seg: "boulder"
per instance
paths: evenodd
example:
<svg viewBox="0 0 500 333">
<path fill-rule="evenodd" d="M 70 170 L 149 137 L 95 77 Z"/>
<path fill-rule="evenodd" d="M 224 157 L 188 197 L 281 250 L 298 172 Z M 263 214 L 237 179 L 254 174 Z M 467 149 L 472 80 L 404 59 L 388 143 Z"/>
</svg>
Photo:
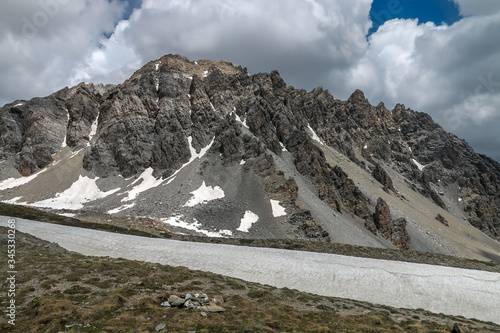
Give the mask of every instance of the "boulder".
<svg viewBox="0 0 500 333">
<path fill-rule="evenodd" d="M 173 306 L 181 306 L 185 303 L 185 299 L 184 299 L 180 297 L 175 295 L 171 295 L 168 299 L 168 303 L 170 303 L 172 307 Z"/>
</svg>

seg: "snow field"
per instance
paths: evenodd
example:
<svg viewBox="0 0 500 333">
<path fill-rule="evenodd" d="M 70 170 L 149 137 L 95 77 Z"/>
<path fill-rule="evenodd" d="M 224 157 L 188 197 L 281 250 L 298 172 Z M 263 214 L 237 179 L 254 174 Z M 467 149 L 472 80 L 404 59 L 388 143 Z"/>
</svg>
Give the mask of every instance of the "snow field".
<svg viewBox="0 0 500 333">
<path fill-rule="evenodd" d="M 319 253 L 263 248 L 257 248 L 204 243 L 197 243 L 133 236 L 17 219 L 16 228 L 48 241 L 54 242 L 71 251 L 76 251 L 86 255 L 120 257 L 132 260 L 139 260 L 177 266 L 184 266 L 190 269 L 206 271 L 259 283 L 271 285 L 280 288 L 284 287 L 326 296 L 341 297 L 387 305 L 399 308 L 421 308 L 437 313 L 443 313 L 449 315 L 460 315 L 500 324 L 498 313 L 500 306 L 500 274 L 489 272 L 420 264 Z M 8 217 L 1 217 L 0 225 L 7 226 Z"/>
</svg>

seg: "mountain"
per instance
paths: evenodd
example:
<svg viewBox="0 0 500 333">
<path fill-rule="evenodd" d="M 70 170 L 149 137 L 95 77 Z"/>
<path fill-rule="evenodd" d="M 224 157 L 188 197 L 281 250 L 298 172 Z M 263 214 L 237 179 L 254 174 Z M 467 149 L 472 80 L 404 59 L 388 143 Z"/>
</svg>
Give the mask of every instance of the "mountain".
<svg viewBox="0 0 500 333">
<path fill-rule="evenodd" d="M 83 84 L 61 90 L 47 97 L 7 104 L 0 110 L 0 201 L 52 208 L 65 215 L 88 211 L 118 215 L 146 216 L 182 232 L 202 233 L 208 236 L 254 238 L 308 238 L 366 246 L 417 250 L 500 261 L 500 164 L 476 152 L 464 141 L 445 131 L 426 114 L 413 111 L 400 104 L 390 111 L 381 103 L 373 107 L 359 89 L 346 101 L 337 100 L 321 86 L 309 92 L 288 86 L 276 71 L 251 75 L 244 68 L 225 61 L 193 61 L 178 55 L 167 55 L 144 66 L 118 86 Z"/>
</svg>

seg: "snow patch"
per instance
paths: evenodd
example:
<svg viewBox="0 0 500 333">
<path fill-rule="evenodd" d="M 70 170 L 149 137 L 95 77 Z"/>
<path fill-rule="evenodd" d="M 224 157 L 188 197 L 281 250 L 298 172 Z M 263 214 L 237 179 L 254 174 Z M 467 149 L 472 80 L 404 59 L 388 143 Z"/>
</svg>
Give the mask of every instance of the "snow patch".
<svg viewBox="0 0 500 333">
<path fill-rule="evenodd" d="M 68 159 L 71 159 L 80 153 L 84 148 L 82 148 L 78 150 L 70 155 Z"/>
<path fill-rule="evenodd" d="M 208 70 L 206 70 L 203 72 L 203 76 L 204 78 L 208 76 Z"/>
<path fill-rule="evenodd" d="M 159 66 L 162 62 L 161 61 L 155 64 L 155 70 L 158 71 L 159 70 Z"/>
<path fill-rule="evenodd" d="M 192 207 L 199 204 L 203 204 L 216 199 L 224 198 L 225 195 L 223 190 L 218 186 L 211 187 L 205 185 L 205 181 L 203 181 L 201 187 L 191 193 L 193 197 L 183 206 Z"/>
<path fill-rule="evenodd" d="M 272 209 L 272 212 L 274 217 L 278 217 L 282 216 L 287 215 L 285 208 L 280 205 L 278 200 L 273 200 L 271 199 L 270 201 Z"/>
<path fill-rule="evenodd" d="M 319 137 L 312 128 L 308 122 L 308 128 L 311 133 L 312 133 L 311 135 L 312 139 L 318 142 L 323 145 L 325 145 Z"/>
<path fill-rule="evenodd" d="M 196 153 L 196 151 L 192 146 L 192 136 L 187 137 L 189 145 L 191 157 L 189 161 L 184 164 L 173 174 L 168 178 L 167 179 L 167 184 L 169 184 L 181 170 L 192 162 L 197 158 L 202 158 L 211 147 L 215 139 L 215 137 L 213 137 L 212 141 L 205 147 L 200 150 L 200 153 Z"/>
<path fill-rule="evenodd" d="M 67 115 L 66 113 L 67 117 L 67 119 L 66 134 L 65 132 L 64 138 L 62 144 L 62 148 L 66 147 L 67 145 L 67 140 L 66 142 L 67 138 L 66 139 L 67 135 L 67 129 L 69 125 L 70 119 L 70 117 L 68 109 L 66 109 Z"/>
<path fill-rule="evenodd" d="M 239 164 L 242 165 L 243 165 L 247 162 L 243 159 L 242 159 Z"/>
<path fill-rule="evenodd" d="M 287 151 L 286 147 L 285 146 L 282 142 L 280 142 L 280 146 L 282 151 Z"/>
<path fill-rule="evenodd" d="M 462 200 L 462 198 L 458 198 L 458 201 L 461 202 Z"/>
<path fill-rule="evenodd" d="M 56 194 L 54 198 L 49 199 L 29 204 L 23 203 L 30 206 L 58 209 L 66 209 L 77 210 L 83 208 L 83 204 L 92 201 L 109 196 L 119 190 L 118 188 L 105 192 L 101 191 L 96 184 L 96 182 L 99 178 L 92 179 L 88 177 L 80 175 L 78 180 L 71 185 L 71 187 L 64 191 Z"/>
<path fill-rule="evenodd" d="M 247 210 L 241 220 L 240 225 L 237 229 L 239 231 L 245 232 L 249 232 L 249 230 L 253 224 L 257 222 L 259 219 L 258 215 L 248 210 Z"/>
<path fill-rule="evenodd" d="M 22 197 L 21 195 L 20 197 L 16 197 L 9 200 L 2 200 L 1 202 L 7 203 L 10 204 L 16 204 Z"/>
<path fill-rule="evenodd" d="M 15 107 L 25 105 L 23 103 L 19 103 L 15 105 L 13 106 Z"/>
<path fill-rule="evenodd" d="M 420 171 L 424 171 L 422 170 L 424 169 L 426 165 L 423 165 L 419 163 L 419 162 L 414 159 L 412 159 L 413 163 L 417 166 Z"/>
<path fill-rule="evenodd" d="M 71 213 L 58 213 L 58 215 L 68 217 L 73 217 L 77 214 Z"/>
<path fill-rule="evenodd" d="M 231 236 L 232 232 L 229 230 L 221 230 L 217 232 L 209 231 L 199 228 L 202 226 L 195 218 L 193 223 L 188 223 L 183 220 L 184 216 L 182 215 L 172 217 L 168 218 L 161 218 L 160 220 L 165 223 L 169 224 L 169 225 L 195 231 L 203 234 L 209 237 L 219 237 Z"/>
<path fill-rule="evenodd" d="M 362 148 L 364 149 L 368 149 L 368 146 L 366 145 Z"/>
<path fill-rule="evenodd" d="M 129 186 L 134 186 L 129 192 L 128 190 L 128 197 L 121 199 L 122 202 L 134 200 L 139 194 L 152 188 L 159 186 L 164 180 L 160 178 L 156 179 L 153 175 L 153 167 L 148 167 L 150 168 L 145 169 L 141 175 L 131 184 Z M 135 186 L 134 185 L 141 180 L 143 181 L 141 183 Z"/>
<path fill-rule="evenodd" d="M 95 135 L 96 135 L 97 131 L 98 124 L 99 114 L 98 114 L 95 120 L 92 124 L 91 126 L 91 130 L 89 134 L 89 140 L 90 142 Z"/>
<path fill-rule="evenodd" d="M 44 169 L 40 171 L 29 176 L 17 178 L 9 178 L 1 182 L 0 183 L 0 190 L 4 190 L 12 188 L 26 184 L 37 177 L 39 175 L 46 171 L 48 169 Z"/>
<path fill-rule="evenodd" d="M 121 211 L 131 208 L 136 204 L 134 203 L 130 203 L 132 204 L 126 204 L 121 206 L 114 209 L 109 210 L 107 213 L 110 214 L 115 214 Z"/>
<path fill-rule="evenodd" d="M 235 109 L 234 107 L 232 112 L 235 116 L 236 121 L 237 121 L 242 124 L 242 125 L 248 129 L 249 128 L 246 123 L 246 118 L 245 121 L 242 121 L 240 117 L 236 113 L 236 107 Z"/>
</svg>

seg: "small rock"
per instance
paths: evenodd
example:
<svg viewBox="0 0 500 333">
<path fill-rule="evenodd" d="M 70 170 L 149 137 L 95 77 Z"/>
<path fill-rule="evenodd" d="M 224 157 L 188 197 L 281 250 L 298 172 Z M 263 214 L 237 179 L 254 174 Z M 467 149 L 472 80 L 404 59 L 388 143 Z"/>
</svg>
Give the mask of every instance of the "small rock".
<svg viewBox="0 0 500 333">
<path fill-rule="evenodd" d="M 188 300 L 192 298 L 193 296 L 189 293 L 185 295 L 184 298 L 186 300 Z"/>
<path fill-rule="evenodd" d="M 201 316 L 205 318 L 209 317 L 208 316 L 206 312 L 201 312 Z"/>
<path fill-rule="evenodd" d="M 173 306 L 179 306 L 183 305 L 185 301 L 184 299 L 179 297 L 175 295 L 171 295 L 168 300 L 168 303 L 170 303 L 172 307 Z"/>
<path fill-rule="evenodd" d="M 208 298 L 208 296 L 204 293 L 200 293 L 199 295 L 198 293 L 198 296 L 195 297 L 202 298 Z"/>
<path fill-rule="evenodd" d="M 212 300 L 214 301 L 212 302 L 223 304 L 224 302 L 224 300 L 222 296 L 216 295 L 218 296 L 214 296 Z"/>
<path fill-rule="evenodd" d="M 224 312 L 225 310 L 225 309 L 219 306 L 212 302 L 208 303 L 210 304 L 204 305 L 200 308 L 205 312 Z"/>
<path fill-rule="evenodd" d="M 186 310 L 190 310 L 196 308 L 197 306 L 194 301 L 193 303 L 191 300 L 187 300 L 184 304 L 184 308 L 185 306 Z"/>
<path fill-rule="evenodd" d="M 165 307 L 171 307 L 172 305 L 167 301 L 164 302 L 160 304 L 162 305 L 160 306 Z"/>
<path fill-rule="evenodd" d="M 460 333 L 463 331 L 460 328 L 460 327 L 458 323 L 454 323 L 452 333 Z"/>
<path fill-rule="evenodd" d="M 164 323 L 160 323 L 162 324 L 157 324 L 159 325 L 155 326 L 155 331 L 159 331 L 164 329 L 166 326 L 166 324 Z"/>
</svg>

